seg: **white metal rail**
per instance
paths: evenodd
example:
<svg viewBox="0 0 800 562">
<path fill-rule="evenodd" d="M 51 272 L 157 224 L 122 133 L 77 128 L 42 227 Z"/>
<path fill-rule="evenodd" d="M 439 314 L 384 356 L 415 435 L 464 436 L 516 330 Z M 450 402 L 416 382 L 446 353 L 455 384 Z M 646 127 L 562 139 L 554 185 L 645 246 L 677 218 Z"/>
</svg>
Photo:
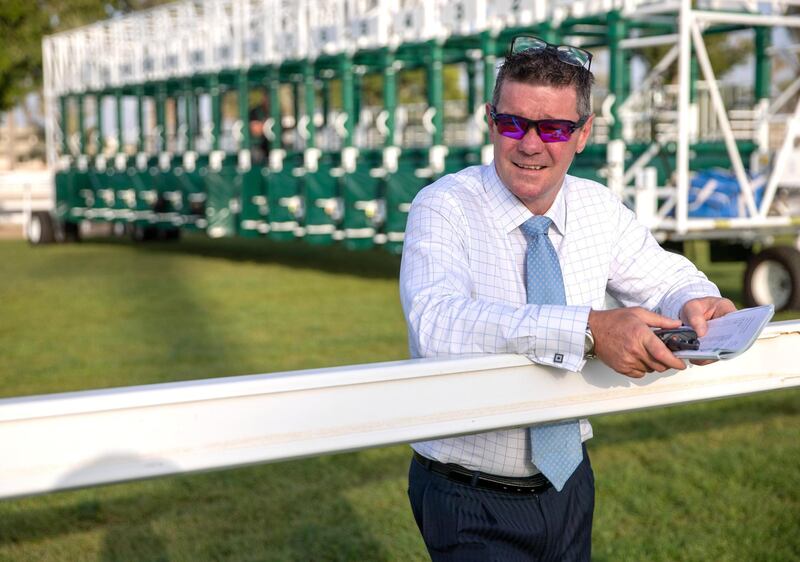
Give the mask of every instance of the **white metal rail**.
<svg viewBox="0 0 800 562">
<path fill-rule="evenodd" d="M 800 366 L 795 355 L 800 343 L 800 321 L 772 323 L 748 352 L 730 361 L 631 380 L 594 361 L 581 374 L 540 367 L 517 355 L 476 356 L 439 360 L 416 360 L 28 397 L 0 399 L 0 499 L 113 482 L 277 461 L 439 437 L 688 402 L 800 386 Z"/>
</svg>

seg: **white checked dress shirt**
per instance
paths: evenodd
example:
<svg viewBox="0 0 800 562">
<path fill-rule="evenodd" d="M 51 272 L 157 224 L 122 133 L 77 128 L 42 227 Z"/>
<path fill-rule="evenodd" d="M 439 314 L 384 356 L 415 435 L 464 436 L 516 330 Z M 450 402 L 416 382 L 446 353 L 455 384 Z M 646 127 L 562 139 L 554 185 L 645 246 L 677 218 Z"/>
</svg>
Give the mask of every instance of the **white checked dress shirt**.
<svg viewBox="0 0 800 562">
<path fill-rule="evenodd" d="M 583 366 L 585 332 L 590 308 L 604 309 L 606 291 L 626 306 L 640 306 L 677 319 L 684 302 L 696 297 L 719 296 L 717 288 L 684 257 L 665 251 L 617 198 L 602 184 L 568 175 L 547 215 L 554 222 L 548 233 L 558 255 L 563 274 L 567 306 L 526 304 L 524 265 L 526 242 L 519 226 L 533 215 L 501 182 L 493 165 L 472 167 L 444 177 L 422 190 L 412 203 L 406 228 L 400 278 L 401 299 L 408 327 L 411 357 L 431 357 L 477 353 L 519 353 L 538 363 L 578 372 Z M 425 457 L 497 475 L 520 477 L 539 472 L 532 463 L 527 428 L 512 429 L 415 443 L 411 446 Z M 580 420 L 583 441 L 593 436 L 589 420 Z"/>
</svg>

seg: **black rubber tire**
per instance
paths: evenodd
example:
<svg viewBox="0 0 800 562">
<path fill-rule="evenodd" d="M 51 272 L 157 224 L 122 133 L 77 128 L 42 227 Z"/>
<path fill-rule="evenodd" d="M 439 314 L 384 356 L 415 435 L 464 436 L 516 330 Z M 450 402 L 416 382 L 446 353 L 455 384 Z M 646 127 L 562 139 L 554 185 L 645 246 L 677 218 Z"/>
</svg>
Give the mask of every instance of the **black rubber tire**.
<svg viewBox="0 0 800 562">
<path fill-rule="evenodd" d="M 171 241 L 175 242 L 180 241 L 181 237 L 181 232 L 180 228 L 169 228 L 165 230 L 165 241 Z"/>
<path fill-rule="evenodd" d="M 68 242 L 80 242 L 81 240 L 80 224 L 75 222 L 71 222 L 65 221 L 63 225 L 64 240 Z"/>
<path fill-rule="evenodd" d="M 748 307 L 775 304 L 775 311 L 794 310 L 800 309 L 800 252 L 793 247 L 785 246 L 774 246 L 766 249 L 752 256 L 748 261 L 744 276 L 743 295 L 744 305 Z"/>
<path fill-rule="evenodd" d="M 158 228 L 154 226 L 142 226 L 144 225 L 134 223 L 130 230 L 131 239 L 135 242 L 139 243 L 152 241 L 158 239 Z"/>
<path fill-rule="evenodd" d="M 37 211 L 32 213 L 27 228 L 26 237 L 31 245 L 38 245 L 54 243 L 56 240 L 54 225 L 51 215 L 45 211 Z"/>
</svg>

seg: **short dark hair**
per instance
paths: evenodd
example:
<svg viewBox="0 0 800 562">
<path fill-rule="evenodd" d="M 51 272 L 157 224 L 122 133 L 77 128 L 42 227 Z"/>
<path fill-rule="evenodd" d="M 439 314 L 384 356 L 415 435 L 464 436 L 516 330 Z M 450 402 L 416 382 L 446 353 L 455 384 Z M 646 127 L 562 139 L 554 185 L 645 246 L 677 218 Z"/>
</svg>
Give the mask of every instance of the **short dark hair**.
<svg viewBox="0 0 800 562">
<path fill-rule="evenodd" d="M 509 55 L 500 68 L 497 76 L 492 98 L 492 105 L 498 107 L 502 85 L 507 81 L 536 85 L 542 85 L 560 88 L 571 87 L 575 88 L 577 100 L 577 111 L 580 117 L 591 115 L 591 91 L 594 80 L 593 74 L 585 68 L 562 62 L 553 52 L 544 51 L 525 51 Z"/>
</svg>

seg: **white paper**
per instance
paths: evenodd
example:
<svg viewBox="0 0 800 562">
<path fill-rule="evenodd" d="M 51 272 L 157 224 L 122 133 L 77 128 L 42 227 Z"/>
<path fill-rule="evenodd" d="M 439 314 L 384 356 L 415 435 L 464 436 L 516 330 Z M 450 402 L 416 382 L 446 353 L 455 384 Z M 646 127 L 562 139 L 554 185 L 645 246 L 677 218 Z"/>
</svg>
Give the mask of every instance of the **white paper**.
<svg viewBox="0 0 800 562">
<path fill-rule="evenodd" d="M 762 306 L 744 309 L 731 313 L 719 318 L 708 321 L 708 331 L 704 336 L 699 338 L 700 346 L 698 350 L 686 350 L 674 352 L 677 357 L 685 359 L 729 359 L 746 351 L 755 341 L 760 333 L 772 317 L 774 313 L 774 305 Z"/>
</svg>

